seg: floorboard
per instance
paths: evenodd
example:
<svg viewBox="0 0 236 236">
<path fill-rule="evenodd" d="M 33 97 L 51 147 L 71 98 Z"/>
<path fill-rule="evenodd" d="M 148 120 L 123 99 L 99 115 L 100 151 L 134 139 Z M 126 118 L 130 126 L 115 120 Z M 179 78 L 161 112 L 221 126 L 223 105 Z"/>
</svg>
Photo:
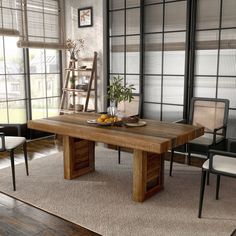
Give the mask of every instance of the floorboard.
<svg viewBox="0 0 236 236">
<path fill-rule="evenodd" d="M 34 207 L 30 205 L 15 199 L 0 192 L 0 235 L 3 236 L 7 235 L 14 236 L 29 235 L 27 236 L 42 235 L 47 235 L 70 236 L 74 235 L 89 236 L 94 236 L 99 235 L 78 225 L 46 212 Z"/>
</svg>

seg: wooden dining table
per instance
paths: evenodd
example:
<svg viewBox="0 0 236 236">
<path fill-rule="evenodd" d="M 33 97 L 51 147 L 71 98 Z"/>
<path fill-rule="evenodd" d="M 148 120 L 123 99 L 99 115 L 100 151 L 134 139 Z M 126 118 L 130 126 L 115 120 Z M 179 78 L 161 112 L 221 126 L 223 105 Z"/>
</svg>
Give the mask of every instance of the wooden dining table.
<svg viewBox="0 0 236 236">
<path fill-rule="evenodd" d="M 132 199 L 137 202 L 141 202 L 155 194 L 164 188 L 164 161 L 166 153 L 173 148 L 186 143 L 204 134 L 204 128 L 185 124 L 164 122 L 151 120 L 141 120 L 146 122 L 146 126 L 136 127 L 131 127 L 123 125 L 119 126 L 114 125 L 110 126 L 103 126 L 96 124 L 91 124 L 86 121 L 99 117 L 99 114 L 81 112 L 76 114 L 66 114 L 58 116 L 36 120 L 32 120 L 28 122 L 28 128 L 57 134 L 63 136 L 64 172 L 64 179 L 72 179 L 91 172 L 95 171 L 95 142 L 99 142 L 133 149 L 133 174 Z"/>
</svg>

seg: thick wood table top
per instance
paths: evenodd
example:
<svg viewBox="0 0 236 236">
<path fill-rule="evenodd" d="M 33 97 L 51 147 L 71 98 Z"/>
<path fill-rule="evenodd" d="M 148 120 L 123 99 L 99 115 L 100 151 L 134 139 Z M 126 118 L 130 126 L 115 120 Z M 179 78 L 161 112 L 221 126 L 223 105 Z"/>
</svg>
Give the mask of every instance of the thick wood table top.
<svg viewBox="0 0 236 236">
<path fill-rule="evenodd" d="M 144 120 L 147 122 L 147 126 L 137 127 L 99 126 L 96 124 L 88 124 L 86 120 L 95 119 L 100 115 L 92 113 L 86 113 L 73 114 L 69 114 L 43 119 L 28 121 L 28 128 L 74 137 L 94 141 L 101 142 L 144 151 L 158 153 L 163 153 L 174 147 L 184 144 L 191 140 L 204 134 L 204 128 L 190 125 L 175 123 L 171 123 L 149 120 Z"/>
</svg>

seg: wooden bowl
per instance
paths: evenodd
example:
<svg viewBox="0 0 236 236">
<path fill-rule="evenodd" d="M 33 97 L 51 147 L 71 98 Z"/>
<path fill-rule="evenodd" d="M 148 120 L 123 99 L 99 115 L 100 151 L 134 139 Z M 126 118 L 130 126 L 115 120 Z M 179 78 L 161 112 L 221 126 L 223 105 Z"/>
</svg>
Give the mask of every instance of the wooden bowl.
<svg viewBox="0 0 236 236">
<path fill-rule="evenodd" d="M 82 70 L 86 69 L 87 66 L 86 65 L 83 65 L 79 66 L 79 69 L 83 69 Z"/>
<path fill-rule="evenodd" d="M 139 122 L 139 117 L 135 116 L 131 116 L 127 117 L 123 117 L 122 120 L 124 123 L 135 123 Z"/>
</svg>

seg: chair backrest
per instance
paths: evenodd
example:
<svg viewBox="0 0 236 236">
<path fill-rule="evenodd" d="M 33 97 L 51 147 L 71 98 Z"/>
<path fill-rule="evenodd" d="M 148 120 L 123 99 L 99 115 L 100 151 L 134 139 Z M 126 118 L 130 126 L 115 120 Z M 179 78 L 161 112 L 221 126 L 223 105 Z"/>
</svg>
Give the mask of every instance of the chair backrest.
<svg viewBox="0 0 236 236">
<path fill-rule="evenodd" d="M 0 132 L 4 132 L 5 136 L 22 136 L 21 129 L 21 125 L 19 124 L 0 124 Z"/>
<path fill-rule="evenodd" d="M 190 116 L 190 124 L 192 124 L 197 126 L 201 126 L 205 127 L 205 132 L 212 132 L 215 130 L 214 129 L 222 127 L 227 125 L 229 108 L 229 101 L 228 99 L 208 98 L 193 97 L 191 101 Z M 218 132 L 219 134 L 223 132 L 223 130 L 222 130 Z"/>
</svg>

